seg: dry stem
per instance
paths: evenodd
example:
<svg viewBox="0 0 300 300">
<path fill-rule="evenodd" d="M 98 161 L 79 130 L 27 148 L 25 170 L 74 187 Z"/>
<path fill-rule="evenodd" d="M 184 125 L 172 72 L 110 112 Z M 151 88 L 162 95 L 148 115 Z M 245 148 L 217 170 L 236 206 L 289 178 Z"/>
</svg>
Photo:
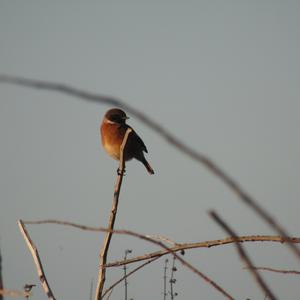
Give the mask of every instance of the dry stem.
<svg viewBox="0 0 300 300">
<path fill-rule="evenodd" d="M 4 289 L 0 289 L 0 297 L 1 295 L 0 300 L 2 296 L 13 297 L 29 297 L 33 294 L 30 292 L 28 292 L 16 290 Z"/>
<path fill-rule="evenodd" d="M 115 185 L 114 194 L 111 212 L 110 214 L 108 226 L 108 230 L 106 234 L 103 246 L 101 250 L 100 257 L 100 262 L 96 292 L 95 300 L 101 300 L 105 281 L 106 269 L 105 264 L 106 266 L 107 256 L 112 236 L 117 212 L 119 196 L 122 183 L 123 177 L 125 170 L 125 163 L 123 153 L 126 146 L 127 140 L 129 135 L 132 130 L 131 128 L 128 128 L 125 134 L 120 150 L 120 162 L 118 172 L 117 180 Z"/>
<path fill-rule="evenodd" d="M 21 232 L 32 255 L 34 261 L 36 266 L 37 272 L 43 288 L 49 300 L 55 300 L 55 298 L 52 292 L 44 272 L 42 264 L 39 255 L 38 251 L 36 247 L 33 243 L 30 237 L 22 220 L 18 220 L 18 225 Z"/>
<path fill-rule="evenodd" d="M 173 252 L 177 252 L 183 250 L 198 248 L 207 248 L 219 246 L 234 243 L 237 241 L 242 243 L 243 242 L 259 242 L 296 243 L 300 243 L 300 237 L 289 237 L 287 238 L 279 236 L 263 235 L 252 235 L 248 236 L 240 236 L 235 238 L 229 237 L 222 239 L 212 240 L 200 242 L 188 243 L 176 243 L 172 241 L 172 243 L 176 244 L 176 246 L 168 248 Z M 55 220 L 53 219 L 47 219 L 49 220 L 29 221 L 22 221 L 26 224 L 52 224 L 72 227 L 78 229 L 86 231 L 97 232 L 105 232 L 109 231 L 105 228 L 88 226 L 66 221 Z M 117 261 L 110 263 L 106 264 L 106 267 L 118 267 L 123 265 L 137 262 L 169 254 L 170 251 L 164 250 L 154 252 L 135 257 L 125 260 Z M 146 235 L 146 237 L 157 239 L 157 235 Z M 122 230 L 115 230 L 112 232 L 121 234 Z M 163 241 L 171 241 L 168 237 L 164 237 Z"/>
<path fill-rule="evenodd" d="M 66 94 L 87 101 L 117 106 L 122 108 L 136 117 L 150 128 L 160 135 L 170 144 L 178 150 L 199 163 L 203 165 L 211 172 L 220 179 L 246 204 L 267 223 L 280 235 L 286 238 L 291 235 L 265 210 L 261 207 L 255 199 L 251 196 L 230 176 L 209 158 L 190 147 L 175 136 L 161 125 L 154 121 L 146 115 L 133 107 L 118 99 L 111 97 L 90 93 L 64 84 L 31 79 L 15 76 L 0 74 L 0 82 L 12 84 L 32 88 L 54 91 Z M 291 243 L 287 243 L 296 256 L 300 259 L 300 251 L 298 247 Z"/>
<path fill-rule="evenodd" d="M 239 255 L 242 261 L 244 261 L 251 272 L 254 278 L 260 287 L 268 297 L 272 300 L 276 300 L 275 296 L 262 278 L 256 271 L 253 267 L 253 264 L 240 243 L 238 243 L 237 236 L 233 230 L 226 224 L 216 212 L 212 211 L 211 210 L 210 215 L 214 220 L 216 222 L 229 234 L 235 239 L 235 244 Z"/>
<path fill-rule="evenodd" d="M 3 296 L 1 292 L 3 290 L 3 286 L 2 271 L 2 263 L 1 248 L 0 250 L 0 300 L 3 300 Z"/>
<path fill-rule="evenodd" d="M 234 299 L 231 295 L 227 293 L 224 289 L 207 276 L 181 257 L 176 254 L 172 249 L 166 246 L 161 242 L 155 239 L 150 238 L 145 235 L 140 234 L 132 231 L 126 230 L 113 230 L 105 228 L 98 228 L 83 226 L 68 222 L 52 222 L 50 223 L 54 223 L 62 225 L 66 225 L 86 230 L 98 231 L 109 232 L 117 234 L 129 235 L 149 242 L 157 245 L 162 248 L 169 253 L 170 253 L 174 256 L 186 267 L 203 279 L 217 290 L 224 296 L 228 299 Z M 43 221 L 39 221 L 37 222 L 30 222 L 31 224 L 44 223 Z"/>
<path fill-rule="evenodd" d="M 160 257 L 155 257 L 151 259 L 142 264 L 126 274 L 126 275 L 121 278 L 113 284 L 103 292 L 103 297 L 108 293 L 116 286 L 130 276 L 142 268 L 151 263 L 155 260 L 156 260 Z"/>
<path fill-rule="evenodd" d="M 257 267 L 253 266 L 252 268 L 256 270 L 268 271 L 278 273 L 285 274 L 289 274 L 300 275 L 300 271 L 292 270 L 287 270 L 277 269 L 266 267 Z M 249 268 L 245 268 L 243 269 L 247 269 Z"/>
<path fill-rule="evenodd" d="M 191 249 L 200 248 L 207 248 L 219 246 L 234 243 L 237 241 L 241 243 L 246 242 L 272 242 L 283 243 L 287 242 L 292 243 L 300 243 L 300 238 L 292 237 L 287 240 L 284 238 L 279 236 L 257 235 L 251 236 L 240 236 L 236 238 L 229 237 L 222 239 L 190 243 L 176 243 L 176 246 L 169 248 L 174 252 Z M 158 251 L 131 258 L 126 260 L 122 260 L 113 262 L 107 264 L 106 267 L 117 267 L 121 266 L 125 264 L 129 264 L 145 260 L 156 257 L 160 257 L 170 253 L 166 250 Z"/>
</svg>

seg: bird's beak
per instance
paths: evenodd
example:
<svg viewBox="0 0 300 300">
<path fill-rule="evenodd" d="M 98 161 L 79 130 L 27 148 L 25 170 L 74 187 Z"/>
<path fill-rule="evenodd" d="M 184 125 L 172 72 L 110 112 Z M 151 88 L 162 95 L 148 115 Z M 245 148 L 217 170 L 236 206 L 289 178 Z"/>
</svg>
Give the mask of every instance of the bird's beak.
<svg viewBox="0 0 300 300">
<path fill-rule="evenodd" d="M 127 116 L 123 118 L 126 120 L 128 120 L 130 118 Z"/>
</svg>

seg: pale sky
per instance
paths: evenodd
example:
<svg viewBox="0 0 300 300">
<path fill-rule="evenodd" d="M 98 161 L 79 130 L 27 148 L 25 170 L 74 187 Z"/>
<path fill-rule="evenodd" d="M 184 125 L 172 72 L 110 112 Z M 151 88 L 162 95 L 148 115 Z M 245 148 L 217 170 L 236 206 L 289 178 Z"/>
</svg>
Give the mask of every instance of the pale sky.
<svg viewBox="0 0 300 300">
<path fill-rule="evenodd" d="M 299 236 L 300 154 L 299 128 L 300 94 L 300 1 L 32 1 L 1 0 L 0 5 L 0 73 L 65 83 L 92 92 L 118 97 L 150 116 L 188 144 L 212 159 L 235 179 L 294 236 Z M 106 226 L 112 201 L 117 165 L 103 150 L 100 144 L 99 125 L 105 112 L 110 107 L 84 102 L 61 94 L 0 84 L 0 199 L 1 203 L 0 234 L 4 284 L 6 288 L 19 289 L 26 283 L 37 283 L 32 299 L 47 299 L 40 286 L 33 261 L 16 224 L 17 219 L 34 220 L 53 218 L 97 226 Z M 144 234 L 161 234 L 177 242 L 193 242 L 222 238 L 227 236 L 208 216 L 207 211 L 214 208 L 240 235 L 275 234 L 270 228 L 242 203 L 222 182 L 203 167 L 174 149 L 147 127 L 133 117 L 128 121 L 143 139 L 149 151 L 147 158 L 157 173 L 150 177 L 142 165 L 135 161 L 129 162 L 121 193 L 116 228 L 134 230 Z M 41 225 L 27 227 L 38 249 L 50 284 L 57 299 L 88 299 L 91 280 L 97 281 L 98 254 L 104 234 L 86 233 L 53 225 Z M 184 257 L 238 299 L 265 299 L 263 295 L 239 259 L 233 245 L 188 251 Z M 129 278 L 128 298 L 145 300 L 162 299 L 164 257 Z M 286 246 L 272 243 L 249 243 L 244 245 L 256 265 L 284 269 L 299 269 L 299 262 Z M 218 292 L 177 262 L 175 291 L 179 294 L 175 299 L 225 299 Z M 300 292 L 297 276 L 261 273 L 279 299 L 298 300 Z M 122 259 L 125 249 L 132 249 L 134 256 L 157 250 L 157 247 L 131 237 L 113 236 L 109 261 Z M 107 286 L 123 275 L 122 268 L 108 270 Z M 122 284 L 112 292 L 111 300 L 123 298 L 124 288 Z"/>
</svg>

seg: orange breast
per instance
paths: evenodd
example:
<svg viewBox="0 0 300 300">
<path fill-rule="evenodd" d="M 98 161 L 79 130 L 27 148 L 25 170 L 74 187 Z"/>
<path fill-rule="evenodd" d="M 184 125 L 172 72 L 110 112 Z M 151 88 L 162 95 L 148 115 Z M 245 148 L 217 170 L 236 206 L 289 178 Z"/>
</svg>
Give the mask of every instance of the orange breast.
<svg viewBox="0 0 300 300">
<path fill-rule="evenodd" d="M 121 159 L 120 158 L 120 149 L 126 130 L 127 129 L 119 126 L 121 125 L 116 124 L 112 124 L 104 122 L 101 126 L 101 137 L 103 146 L 106 152 L 112 157 L 117 160 Z"/>
</svg>

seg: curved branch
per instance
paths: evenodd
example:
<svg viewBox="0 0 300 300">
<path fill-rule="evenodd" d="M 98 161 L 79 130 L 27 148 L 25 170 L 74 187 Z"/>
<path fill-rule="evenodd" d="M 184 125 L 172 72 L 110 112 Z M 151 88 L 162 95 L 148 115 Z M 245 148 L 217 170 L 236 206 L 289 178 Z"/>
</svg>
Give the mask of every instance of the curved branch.
<svg viewBox="0 0 300 300">
<path fill-rule="evenodd" d="M 150 128 L 165 139 L 170 144 L 178 150 L 197 162 L 202 164 L 211 172 L 220 179 L 246 204 L 279 234 L 287 239 L 290 235 L 267 211 L 260 206 L 256 200 L 252 197 L 230 176 L 209 158 L 190 147 L 162 126 L 140 111 L 122 101 L 122 100 L 107 96 L 95 94 L 78 89 L 64 84 L 26 78 L 15 76 L 0 74 L 0 82 L 12 84 L 32 88 L 59 92 L 65 94 L 87 101 L 121 107 L 128 112 L 133 115 Z M 300 260 L 300 251 L 293 243 L 288 243 L 291 249 Z"/>
<path fill-rule="evenodd" d="M 91 229 L 92 231 L 111 232 L 115 234 L 129 235 L 149 242 L 154 244 L 162 248 L 169 253 L 176 257 L 180 263 L 189 269 L 204 280 L 218 291 L 224 296 L 228 299 L 235 299 L 229 294 L 220 286 L 210 278 L 202 272 L 200 271 L 191 264 L 178 255 L 170 248 L 166 246 L 161 242 L 155 239 L 150 238 L 145 235 L 140 234 L 129 230 L 112 230 L 108 228 L 100 228 L 90 227 L 85 226 L 83 227 L 77 224 L 72 223 L 68 222 L 62 222 L 60 221 L 56 222 L 55 223 L 53 219 L 51 223 L 70 226 L 82 229 L 87 230 Z M 41 224 L 46 222 L 40 221 L 35 222 L 31 221 L 27 221 L 26 224 Z"/>
<path fill-rule="evenodd" d="M 121 278 L 113 284 L 103 292 L 103 297 L 107 294 L 116 286 L 130 276 L 142 268 L 151 263 L 159 258 L 160 257 L 155 257 L 153 258 L 148 260 L 144 263 L 134 269 Z"/>
<path fill-rule="evenodd" d="M 212 240 L 199 242 L 189 243 L 176 243 L 172 241 L 176 246 L 170 247 L 171 252 L 177 252 L 179 251 L 197 248 L 207 248 L 219 246 L 234 243 L 237 241 L 242 243 L 243 242 L 262 242 L 293 243 L 297 244 L 300 243 L 300 237 L 289 237 L 287 238 L 279 236 L 263 235 L 252 235 L 248 236 L 240 236 L 235 238 L 229 237 L 222 239 Z M 22 221 L 26 224 L 52 224 L 72 227 L 78 229 L 86 231 L 97 232 L 102 232 L 108 230 L 100 227 L 95 227 L 83 225 L 71 222 L 57 220 L 51 219 L 46 220 L 32 221 Z M 137 262 L 169 254 L 169 251 L 164 250 L 154 252 L 135 257 L 125 260 L 117 261 L 110 263 L 106 264 L 106 267 L 118 267 L 123 265 Z M 147 234 L 147 237 L 152 237 L 153 239 L 157 239 L 156 235 L 152 236 Z M 166 241 L 171 241 L 168 237 L 164 237 L 163 240 Z M 121 229 L 116 231 L 121 232 Z"/>
<path fill-rule="evenodd" d="M 277 269 L 266 267 L 258 267 L 252 266 L 252 270 L 253 269 L 257 270 L 262 271 L 260 270 L 264 271 L 268 271 L 277 273 L 286 274 L 300 275 L 300 271 L 292 270 L 287 270 Z M 249 269 L 245 267 L 244 269 Z"/>
<path fill-rule="evenodd" d="M 300 243 L 300 238 L 293 237 L 286 239 L 282 237 L 278 236 L 258 235 L 253 235 L 251 236 L 239 236 L 235 238 L 229 237 L 222 239 L 190 243 L 176 243 L 176 246 L 169 248 L 174 252 L 198 248 L 208 248 L 230 244 L 238 242 L 240 243 L 249 242 L 268 242 L 287 243 L 285 242 L 294 243 Z M 135 263 L 141 261 L 149 259 L 156 257 L 160 257 L 169 254 L 169 252 L 165 250 L 153 252 L 125 260 L 115 261 L 107 264 L 106 267 L 118 267 L 127 264 Z"/>
<path fill-rule="evenodd" d="M 263 279 L 253 267 L 252 262 L 243 248 L 239 242 L 238 244 L 237 236 L 233 230 L 234 229 L 230 228 L 228 224 L 226 224 L 224 220 L 214 211 L 210 211 L 210 215 L 216 223 L 220 226 L 229 234 L 235 239 L 235 245 L 238 253 L 242 261 L 246 264 L 253 276 L 256 281 L 262 290 L 271 300 L 275 300 L 277 299 L 271 290 Z"/>
</svg>

